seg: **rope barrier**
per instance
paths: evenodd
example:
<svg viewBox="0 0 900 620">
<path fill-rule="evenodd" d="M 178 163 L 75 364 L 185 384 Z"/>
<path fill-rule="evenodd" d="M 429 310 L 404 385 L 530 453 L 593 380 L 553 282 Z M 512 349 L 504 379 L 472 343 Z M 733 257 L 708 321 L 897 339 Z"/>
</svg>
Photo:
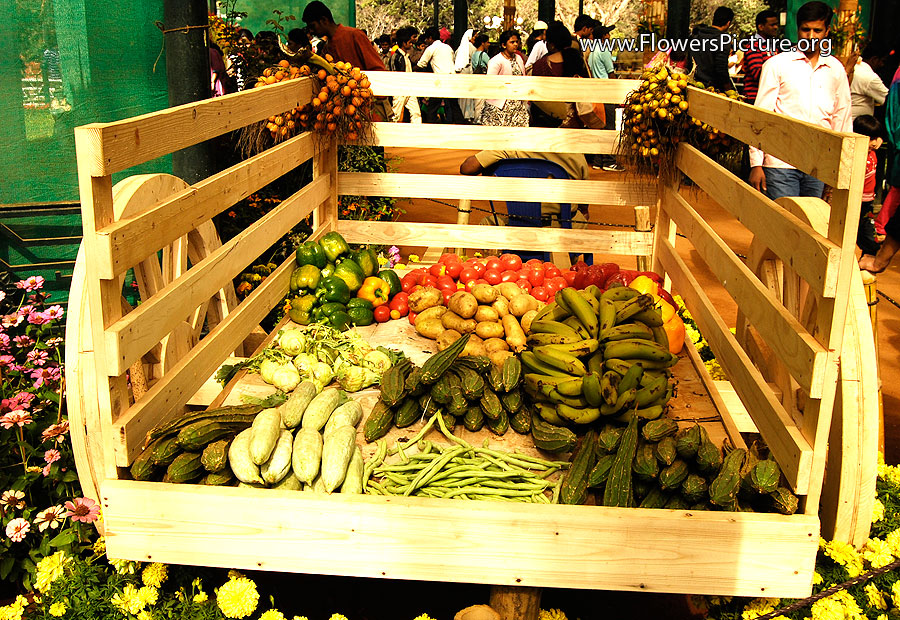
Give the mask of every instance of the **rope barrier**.
<svg viewBox="0 0 900 620">
<path fill-rule="evenodd" d="M 158 20 L 153 23 L 164 35 L 175 32 L 183 32 L 186 36 L 193 29 L 201 29 L 205 31 L 208 30 L 208 24 L 200 25 L 186 25 L 178 28 L 166 29 L 164 24 Z M 163 54 L 165 45 L 165 38 L 164 36 L 160 51 L 152 67 L 152 72 L 155 73 L 156 67 Z"/>
</svg>

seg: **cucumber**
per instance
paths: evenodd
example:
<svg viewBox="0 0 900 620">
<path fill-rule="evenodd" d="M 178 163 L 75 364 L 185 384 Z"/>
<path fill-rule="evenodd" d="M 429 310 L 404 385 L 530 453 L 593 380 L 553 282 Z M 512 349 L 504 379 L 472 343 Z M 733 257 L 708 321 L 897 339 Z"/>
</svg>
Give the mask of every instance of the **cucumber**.
<svg viewBox="0 0 900 620">
<path fill-rule="evenodd" d="M 363 483 L 364 461 L 359 446 L 355 447 L 343 482 L 341 486 L 340 492 L 344 494 L 361 494 L 363 491 L 362 487 Z"/>
<path fill-rule="evenodd" d="M 317 391 L 316 384 L 310 380 L 303 380 L 296 389 L 292 391 L 288 399 L 281 407 L 281 412 L 282 420 L 286 428 L 292 429 L 300 425 L 303 416 L 308 406 L 316 395 Z"/>
<path fill-rule="evenodd" d="M 253 461 L 250 455 L 250 439 L 252 428 L 240 432 L 229 447 L 228 456 L 229 465 L 236 478 L 242 483 L 251 484 L 264 485 L 264 482 L 260 475 L 259 468 Z"/>
<path fill-rule="evenodd" d="M 322 431 L 335 409 L 343 402 L 346 397 L 343 391 L 338 388 L 327 388 L 314 397 L 307 407 L 302 420 L 301 427 L 313 429 L 317 431 Z"/>
<path fill-rule="evenodd" d="M 281 415 L 277 408 L 270 408 L 262 411 L 256 416 L 250 429 L 250 454 L 254 464 L 261 465 L 267 461 L 271 455 L 279 438 L 281 430 Z"/>
<path fill-rule="evenodd" d="M 292 446 L 293 440 L 291 430 L 283 430 L 281 433 L 269 459 L 260 467 L 261 476 L 265 482 L 271 485 L 275 485 L 291 472 L 292 458 Z"/>
<path fill-rule="evenodd" d="M 292 450 L 292 466 L 294 474 L 301 483 L 312 484 L 319 471 L 321 462 L 323 446 L 323 437 L 316 429 L 302 428 L 297 431 Z"/>
<path fill-rule="evenodd" d="M 351 426 L 341 426 L 325 437 L 322 454 L 321 473 L 322 482 L 326 492 L 331 493 L 339 487 L 345 478 L 349 464 L 354 452 L 356 433 L 356 429 Z"/>
<path fill-rule="evenodd" d="M 323 434 L 326 436 L 335 429 L 345 425 L 356 427 L 359 423 L 363 414 L 362 407 L 357 400 L 351 400 L 339 406 L 334 410 L 325 426 Z"/>
</svg>

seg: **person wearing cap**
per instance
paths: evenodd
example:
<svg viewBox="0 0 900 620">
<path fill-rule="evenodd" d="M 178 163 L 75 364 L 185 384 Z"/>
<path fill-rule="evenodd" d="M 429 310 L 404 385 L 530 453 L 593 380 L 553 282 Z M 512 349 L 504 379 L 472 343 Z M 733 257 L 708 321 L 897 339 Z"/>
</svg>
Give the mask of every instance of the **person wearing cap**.
<svg viewBox="0 0 900 620">
<path fill-rule="evenodd" d="M 525 63 L 526 74 L 530 74 L 533 66 L 538 60 L 547 54 L 547 49 L 545 41 L 546 37 L 547 23 L 542 20 L 539 20 L 535 23 L 531 38 L 534 42 L 529 48 L 529 55 Z"/>
<path fill-rule="evenodd" d="M 597 45 L 590 53 L 588 59 L 588 66 L 593 78 L 613 78 L 614 68 L 612 54 L 609 49 L 601 49 L 601 45 Z M 610 32 L 616 28 L 613 26 L 606 26 L 599 23 L 594 27 L 593 34 L 595 41 L 602 41 L 610 39 Z"/>
</svg>

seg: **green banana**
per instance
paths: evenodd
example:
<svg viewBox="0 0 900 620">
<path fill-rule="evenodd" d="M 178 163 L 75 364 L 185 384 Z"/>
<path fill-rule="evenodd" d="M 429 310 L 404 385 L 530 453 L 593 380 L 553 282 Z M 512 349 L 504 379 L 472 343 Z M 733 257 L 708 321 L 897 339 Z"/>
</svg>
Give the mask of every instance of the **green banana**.
<svg viewBox="0 0 900 620">
<path fill-rule="evenodd" d="M 587 287 L 583 290 L 591 294 L 595 299 L 599 300 L 603 292 L 600 288 L 592 284 Z"/>
<path fill-rule="evenodd" d="M 570 397 L 564 396 L 558 392 L 555 388 L 551 388 L 547 394 L 545 394 L 546 398 L 555 403 L 564 404 L 571 407 L 587 407 L 588 403 L 586 399 L 578 397 Z"/>
<path fill-rule="evenodd" d="M 563 352 L 550 349 L 546 347 L 538 347 L 533 350 L 533 354 L 540 363 L 571 375 L 582 376 L 586 374 L 587 370 L 582 361 L 573 355 Z"/>
<path fill-rule="evenodd" d="M 668 350 L 669 346 L 668 336 L 665 330 L 662 326 L 654 326 L 650 328 L 653 336 L 653 340 L 662 347 Z"/>
<path fill-rule="evenodd" d="M 645 420 L 653 420 L 658 418 L 664 413 L 664 408 L 661 404 L 639 409 L 630 409 L 621 415 L 615 418 L 618 421 L 627 424 L 635 417 Z"/>
<path fill-rule="evenodd" d="M 660 396 L 656 399 L 642 406 L 648 408 L 655 406 L 665 406 L 668 402 L 674 395 L 674 386 L 671 384 L 667 384 L 665 392 Z"/>
<path fill-rule="evenodd" d="M 595 339 L 587 339 L 575 343 L 561 344 L 549 344 L 542 347 L 551 350 L 567 353 L 578 357 L 594 353 L 598 350 L 600 342 Z"/>
<path fill-rule="evenodd" d="M 626 409 L 630 409 L 633 405 L 633 402 L 637 391 L 636 388 L 632 388 L 618 395 L 615 404 L 609 405 L 604 403 L 600 407 L 601 414 L 605 416 L 614 415 Z"/>
<path fill-rule="evenodd" d="M 604 331 L 601 331 L 600 337 L 604 342 L 611 341 L 616 341 L 626 339 L 637 339 L 654 340 L 654 333 L 651 328 L 642 323 L 629 323 L 616 325 Z"/>
<path fill-rule="evenodd" d="M 594 407 L 586 408 L 578 408 L 569 406 L 565 404 L 561 404 L 557 406 L 557 412 L 560 417 L 578 424 L 589 424 L 597 420 L 600 416 L 600 410 Z"/>
<path fill-rule="evenodd" d="M 604 360 L 603 365 L 606 370 L 613 371 L 623 377 L 634 364 L 631 361 L 615 358 L 612 358 Z"/>
<path fill-rule="evenodd" d="M 560 394 L 564 396 L 572 396 L 572 397 L 581 395 L 583 391 L 583 377 L 573 377 L 567 380 L 557 383 L 555 387 Z"/>
<path fill-rule="evenodd" d="M 637 365 L 632 365 L 623 376 L 617 387 L 617 394 L 620 395 L 624 392 L 637 387 L 644 369 Z"/>
<path fill-rule="evenodd" d="M 588 359 L 588 371 L 593 372 L 602 373 L 604 361 L 603 360 L 603 352 L 599 350 Z"/>
<path fill-rule="evenodd" d="M 540 361 L 532 351 L 525 351 L 520 354 L 520 361 L 533 373 L 568 378 L 572 375 L 553 366 L 548 365 Z"/>
<path fill-rule="evenodd" d="M 604 402 L 608 405 L 614 405 L 618 396 L 618 386 L 621 380 L 621 375 L 614 371 L 609 370 L 603 373 L 600 379 L 600 394 Z"/>
<path fill-rule="evenodd" d="M 672 355 L 668 350 L 663 348 L 652 340 L 634 339 L 626 339 L 608 343 L 604 350 L 604 358 L 617 358 L 629 360 L 645 360 L 659 362 L 667 362 L 671 360 Z"/>
<path fill-rule="evenodd" d="M 565 426 L 567 422 L 558 415 L 556 406 L 543 402 L 538 402 L 534 404 L 537 412 L 543 420 L 551 424 L 558 426 Z"/>
<path fill-rule="evenodd" d="M 606 332 L 615 325 L 615 320 L 616 308 L 613 300 L 601 297 L 599 301 L 600 309 L 598 313 L 599 321 L 599 327 L 601 335 Z"/>
<path fill-rule="evenodd" d="M 645 370 L 663 370 L 672 366 L 677 362 L 678 356 L 672 355 L 671 359 L 661 362 L 639 359 L 621 359 L 611 358 L 604 361 L 604 367 L 610 370 L 614 370 L 620 374 L 624 374 L 632 365 L 637 365 Z"/>
<path fill-rule="evenodd" d="M 600 306 L 598 298 L 585 289 L 578 291 L 578 293 L 588 304 L 592 309 L 596 317 L 599 313 Z"/>
<path fill-rule="evenodd" d="M 562 292 L 564 290 L 574 290 L 572 289 L 561 289 L 555 293 L 554 299 L 557 305 L 564 310 L 570 314 L 573 314 L 572 310 L 567 302 L 567 300 L 563 297 Z"/>
<path fill-rule="evenodd" d="M 589 373 L 584 376 L 582 383 L 582 394 L 589 405 L 593 407 L 598 407 L 605 401 L 601 395 L 601 379 L 599 375 L 595 373 Z"/>
<path fill-rule="evenodd" d="M 626 321 L 638 313 L 653 307 L 654 303 L 652 296 L 644 294 L 626 301 L 616 312 L 615 321 L 617 325 Z"/>
<path fill-rule="evenodd" d="M 582 342 L 580 336 L 576 335 L 575 336 L 551 333 L 531 333 L 526 340 L 526 344 L 530 346 L 554 345 L 563 344 L 569 344 Z"/>
<path fill-rule="evenodd" d="M 647 406 L 656 401 L 665 394 L 668 386 L 668 378 L 663 375 L 646 386 L 639 389 L 635 397 L 635 404 L 638 408 Z"/>
<path fill-rule="evenodd" d="M 545 333 L 568 336 L 572 338 L 583 339 L 579 333 L 567 324 L 556 321 L 540 320 L 534 320 L 531 324 L 531 334 Z"/>
<path fill-rule="evenodd" d="M 624 286 L 617 287 L 613 287 L 609 288 L 601 295 L 601 299 L 607 299 L 611 301 L 626 301 L 637 297 L 641 294 L 635 289 Z"/>
<path fill-rule="evenodd" d="M 588 339 L 593 337 L 588 330 L 577 317 L 573 316 L 564 320 L 563 324 L 574 330 L 583 339 Z"/>
<path fill-rule="evenodd" d="M 540 320 L 559 321 L 568 317 L 570 314 L 553 301 L 552 301 L 539 310 L 533 321 Z"/>
<path fill-rule="evenodd" d="M 639 382 L 641 387 L 645 387 L 654 381 L 659 377 L 663 376 L 669 379 L 670 373 L 665 370 L 655 370 L 645 369 L 643 373 Z"/>
<path fill-rule="evenodd" d="M 632 320 L 639 320 L 652 328 L 653 327 L 660 327 L 663 325 L 663 321 L 661 313 L 659 309 L 654 307 L 642 311 L 632 316 Z"/>
<path fill-rule="evenodd" d="M 597 317 L 597 313 L 588 301 L 576 290 L 572 288 L 567 288 L 558 291 L 564 301 L 581 323 L 589 333 L 591 338 L 597 338 L 599 331 L 599 325 Z M 599 304 L 591 295 L 592 300 Z"/>
</svg>

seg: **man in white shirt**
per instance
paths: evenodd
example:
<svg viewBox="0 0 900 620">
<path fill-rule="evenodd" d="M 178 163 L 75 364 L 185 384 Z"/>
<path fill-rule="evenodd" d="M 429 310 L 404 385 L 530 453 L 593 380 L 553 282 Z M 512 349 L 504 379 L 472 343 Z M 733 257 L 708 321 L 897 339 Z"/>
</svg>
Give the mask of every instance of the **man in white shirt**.
<svg viewBox="0 0 900 620">
<path fill-rule="evenodd" d="M 546 35 L 546 31 L 548 27 L 547 23 L 539 19 L 534 26 L 533 33 L 536 39 L 529 52 L 529 55 L 525 63 L 525 68 L 526 74 L 531 74 L 531 70 L 534 64 L 548 52 L 545 41 Z"/>
<path fill-rule="evenodd" d="M 819 0 L 803 4 L 796 16 L 799 36 L 806 50 L 780 53 L 763 64 L 755 106 L 839 132 L 851 132 L 850 91 L 843 65 L 830 54 L 828 35 L 833 12 L 829 6 Z M 751 169 L 749 183 L 772 199 L 787 196 L 823 197 L 825 183 L 752 146 L 749 150 Z"/>
<path fill-rule="evenodd" d="M 875 44 L 869 43 L 861 54 L 861 59 L 854 68 L 852 80 L 850 87 L 851 97 L 851 114 L 853 119 L 863 115 L 874 115 L 874 106 L 883 104 L 888 93 L 888 89 L 876 71 L 883 67 L 890 51 L 881 49 Z"/>
<path fill-rule="evenodd" d="M 427 46 L 417 64 L 420 70 L 430 66 L 431 71 L 436 74 L 456 74 L 454 55 L 454 49 L 440 40 L 440 30 L 436 27 L 430 27 L 423 32 L 422 39 Z M 457 98 L 430 97 L 426 105 L 425 118 L 425 123 L 434 123 L 438 122 L 437 112 L 443 103 L 445 114 L 445 123 L 468 124 L 463 115 Z"/>
<path fill-rule="evenodd" d="M 407 26 L 399 29 L 396 34 L 397 49 L 389 60 L 389 67 L 391 71 L 412 72 L 412 64 L 408 54 L 415 44 L 418 32 L 413 26 Z M 393 106 L 394 122 L 403 122 L 404 109 L 409 111 L 411 124 L 422 124 L 422 119 L 418 99 L 414 96 L 398 96 L 393 96 Z"/>
</svg>

